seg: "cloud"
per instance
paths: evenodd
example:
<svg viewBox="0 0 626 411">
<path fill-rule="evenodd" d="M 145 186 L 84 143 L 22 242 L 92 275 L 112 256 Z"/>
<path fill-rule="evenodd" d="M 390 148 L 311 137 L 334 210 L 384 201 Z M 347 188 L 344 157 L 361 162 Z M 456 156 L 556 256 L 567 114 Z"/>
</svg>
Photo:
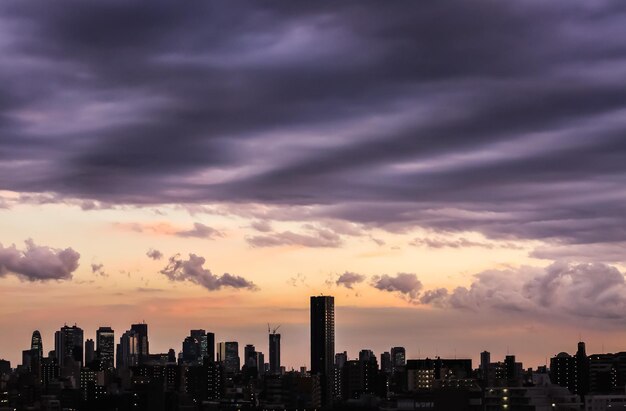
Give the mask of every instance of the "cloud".
<svg viewBox="0 0 626 411">
<path fill-rule="evenodd" d="M 488 311 L 517 312 L 525 315 L 544 316 L 563 316 L 573 318 L 594 318 L 600 320 L 626 320 L 626 282 L 623 274 L 615 266 L 599 263 L 578 264 L 563 262 L 556 262 L 545 268 L 521 267 L 516 269 L 484 271 L 475 275 L 474 280 L 469 287 L 458 287 L 450 293 L 443 289 L 431 290 L 424 293 L 421 299 L 422 303 L 458 309 L 484 312 Z"/>
<path fill-rule="evenodd" d="M 154 260 L 159 260 L 163 257 L 163 253 L 158 250 L 151 248 L 147 251 L 146 255 L 150 258 Z"/>
<path fill-rule="evenodd" d="M 270 222 L 266 220 L 261 220 L 259 221 L 254 221 L 251 223 L 251 227 L 257 231 L 265 233 L 268 232 L 272 231 L 272 227 Z"/>
<path fill-rule="evenodd" d="M 104 265 L 100 263 L 93 263 L 92 262 L 91 267 L 92 274 L 96 274 L 101 276 L 106 278 L 107 274 L 104 270 Z"/>
<path fill-rule="evenodd" d="M 212 239 L 223 236 L 223 232 L 198 222 L 193 224 L 193 228 L 187 229 L 181 229 L 166 222 L 162 222 L 160 223 L 114 223 L 115 227 L 140 233 L 146 233 L 176 236 L 184 238 L 190 237 Z"/>
<path fill-rule="evenodd" d="M 366 278 L 364 275 L 347 271 L 342 274 L 338 278 L 335 283 L 338 286 L 343 286 L 349 289 L 353 289 L 353 286 L 359 283 L 362 283 Z"/>
<path fill-rule="evenodd" d="M 529 239 L 567 244 L 600 244 L 626 241 L 624 202 L 626 99 L 623 71 L 626 3 L 605 1 L 591 8 L 583 1 L 540 2 L 529 0 L 475 4 L 460 0 L 406 4 L 313 4 L 229 2 L 225 5 L 199 4 L 183 9 L 174 4 L 142 5 L 115 0 L 90 4 L 66 0 L 43 6 L 10 1 L 0 5 L 3 94 L 0 100 L 0 187 L 20 193 L 54 193 L 54 201 L 82 200 L 86 210 L 97 204 L 185 204 L 190 208 L 216 203 L 232 205 L 254 204 L 324 220 L 343 220 L 357 227 L 376 227 L 398 231 L 421 227 L 450 232 L 476 231 L 491 239 Z M 284 244 L 293 235 L 281 233 L 258 241 Z"/>
<path fill-rule="evenodd" d="M 438 249 L 441 248 L 463 248 L 476 247 L 485 248 L 489 250 L 496 248 L 504 248 L 518 249 L 522 248 L 511 243 L 499 241 L 490 243 L 482 241 L 473 241 L 463 237 L 459 238 L 449 239 L 440 237 L 430 238 L 426 237 L 424 238 L 415 238 L 408 244 L 418 247 L 425 247 Z"/>
<path fill-rule="evenodd" d="M 71 248 L 59 249 L 37 245 L 30 239 L 25 241 L 26 247 L 23 251 L 17 249 L 15 245 L 8 247 L 3 247 L 0 243 L 0 277 L 4 277 L 8 274 L 13 274 L 22 280 L 29 281 L 70 280 L 74 271 L 78 268 L 79 264 L 80 254 Z"/>
<path fill-rule="evenodd" d="M 409 273 L 399 273 L 395 276 L 391 276 L 386 274 L 372 277 L 371 285 L 375 288 L 384 291 L 398 293 L 402 296 L 410 301 L 415 301 L 419 296 L 419 294 L 423 286 L 415 274 Z"/>
<path fill-rule="evenodd" d="M 194 254 L 189 254 L 189 259 L 185 260 L 181 259 L 179 253 L 177 255 L 170 257 L 168 264 L 160 273 L 166 276 L 172 281 L 180 281 L 178 282 L 188 281 L 202 286 L 209 291 L 214 291 L 222 289 L 224 287 L 228 287 L 236 289 L 246 289 L 254 291 L 258 289 L 256 285 L 250 281 L 240 276 L 237 276 L 226 273 L 220 276 L 215 275 L 209 270 L 204 268 L 205 258 Z"/>
<path fill-rule="evenodd" d="M 224 235 L 220 231 L 213 228 L 200 223 L 195 222 L 193 229 L 180 231 L 176 232 L 175 235 L 182 237 L 189 237 L 204 238 L 213 239 L 216 237 L 221 237 Z"/>
<path fill-rule="evenodd" d="M 339 235 L 332 231 L 324 229 L 314 228 L 316 229 L 310 229 L 308 234 L 303 234 L 295 233 L 291 231 L 277 232 L 265 235 L 247 237 L 246 240 L 251 246 L 256 247 L 298 246 L 316 248 L 336 248 L 342 246 L 342 241 Z"/>
</svg>

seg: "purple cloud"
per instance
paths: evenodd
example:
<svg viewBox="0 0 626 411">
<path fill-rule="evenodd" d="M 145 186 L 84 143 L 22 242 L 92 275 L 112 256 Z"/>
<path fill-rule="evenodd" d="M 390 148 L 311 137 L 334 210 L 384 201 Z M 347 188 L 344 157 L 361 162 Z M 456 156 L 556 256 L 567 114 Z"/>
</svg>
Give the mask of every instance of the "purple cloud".
<svg viewBox="0 0 626 411">
<path fill-rule="evenodd" d="M 26 248 L 22 251 L 17 249 L 15 245 L 8 247 L 4 247 L 0 243 L 0 277 L 4 277 L 8 274 L 13 274 L 22 280 L 29 281 L 68 280 L 72 279 L 72 273 L 78 268 L 79 264 L 80 254 L 71 248 L 59 249 L 43 246 L 36 245 L 32 239 L 25 240 Z"/>
</svg>

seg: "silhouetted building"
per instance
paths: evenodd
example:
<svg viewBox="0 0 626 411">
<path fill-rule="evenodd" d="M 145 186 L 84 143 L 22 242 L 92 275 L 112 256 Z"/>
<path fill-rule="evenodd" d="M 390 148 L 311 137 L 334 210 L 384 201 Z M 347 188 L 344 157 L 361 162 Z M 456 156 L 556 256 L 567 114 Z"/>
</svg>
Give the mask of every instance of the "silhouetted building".
<svg viewBox="0 0 626 411">
<path fill-rule="evenodd" d="M 75 325 L 71 327 L 65 325 L 60 330 L 55 332 L 55 351 L 59 366 L 59 367 L 63 368 L 69 360 L 83 364 L 83 347 L 84 337 L 83 330 Z"/>
<path fill-rule="evenodd" d="M 128 368 L 139 364 L 139 336 L 136 331 L 132 329 L 127 331 L 120 337 L 120 341 L 117 347 L 117 354 L 116 365 L 118 369 Z"/>
<path fill-rule="evenodd" d="M 335 336 L 334 297 L 330 296 L 311 296 L 310 301 L 311 352 L 311 374 L 319 376 L 320 385 L 321 403 L 324 407 L 330 405 L 332 398 L 334 374 L 333 370 L 333 366 L 335 351 Z"/>
<path fill-rule="evenodd" d="M 31 350 L 36 350 L 39 358 L 43 358 L 43 344 L 40 332 L 37 330 L 35 330 L 32 335 L 31 342 Z"/>
<path fill-rule="evenodd" d="M 130 329 L 136 333 L 137 341 L 137 350 L 136 354 L 138 363 L 142 364 L 149 354 L 148 326 L 146 323 L 142 323 L 138 324 L 132 324 Z"/>
<path fill-rule="evenodd" d="M 390 352 L 385 352 L 381 353 L 381 371 L 385 372 L 386 373 L 391 373 L 392 371 L 392 363 L 391 356 Z"/>
<path fill-rule="evenodd" d="M 481 379 L 485 381 L 487 381 L 489 364 L 491 363 L 490 352 L 486 351 L 482 351 L 480 355 L 480 365 Z"/>
<path fill-rule="evenodd" d="M 85 342 L 85 365 L 88 366 L 93 364 L 96 358 L 95 343 L 93 339 L 87 339 Z"/>
<path fill-rule="evenodd" d="M 390 352 L 391 356 L 392 366 L 392 371 L 397 371 L 402 369 L 406 364 L 406 351 L 404 347 L 392 347 Z"/>
<path fill-rule="evenodd" d="M 235 374 L 239 372 L 241 368 L 240 364 L 240 360 L 238 348 L 238 342 L 220 342 L 218 345 L 217 361 L 221 363 L 223 368 L 224 373 L 229 374 Z"/>
<path fill-rule="evenodd" d="M 550 364 L 550 372 L 552 382 L 561 386 L 568 388 L 572 393 L 583 396 L 589 392 L 590 384 L 590 361 L 586 354 L 584 342 L 579 342 L 576 355 L 572 356 L 564 352 L 560 353 L 551 359 Z M 608 373 L 606 378 L 610 380 L 611 367 L 607 368 Z M 603 385 L 603 388 L 607 388 L 606 380 L 597 385 Z M 595 370 L 599 369 L 597 362 Z M 598 391 L 602 393 L 607 391 Z"/>
<path fill-rule="evenodd" d="M 99 327 L 96 333 L 96 351 L 98 360 L 99 360 L 102 371 L 112 371 L 114 367 L 114 355 L 115 347 L 114 330 L 110 327 Z"/>
<path fill-rule="evenodd" d="M 256 364 L 259 376 L 261 376 L 265 374 L 265 369 L 264 354 L 261 352 L 256 352 L 256 358 L 257 364 Z"/>
<path fill-rule="evenodd" d="M 256 351 L 255 346 L 251 344 L 247 344 L 244 348 L 244 365 L 248 368 L 257 368 Z"/>
<path fill-rule="evenodd" d="M 281 347 L 281 334 L 274 333 L 269 333 L 269 353 L 270 373 L 280 373 L 281 361 L 280 355 Z"/>
</svg>

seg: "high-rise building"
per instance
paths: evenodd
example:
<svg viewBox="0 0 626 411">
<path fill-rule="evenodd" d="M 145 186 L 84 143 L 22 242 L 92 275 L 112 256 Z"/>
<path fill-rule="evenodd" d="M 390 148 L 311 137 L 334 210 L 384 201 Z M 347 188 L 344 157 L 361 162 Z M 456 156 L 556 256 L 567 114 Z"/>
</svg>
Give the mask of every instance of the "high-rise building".
<svg viewBox="0 0 626 411">
<path fill-rule="evenodd" d="M 115 348 L 114 331 L 111 327 L 99 327 L 96 333 L 96 346 L 97 358 L 100 360 L 101 370 L 106 371 L 112 371 L 114 368 L 114 352 Z"/>
<path fill-rule="evenodd" d="M 256 358 L 257 364 L 256 364 L 259 376 L 263 375 L 265 374 L 264 361 L 264 354 L 261 352 L 256 352 Z"/>
<path fill-rule="evenodd" d="M 488 372 L 489 365 L 491 361 L 490 356 L 490 352 L 486 351 L 482 351 L 480 355 L 480 364 L 481 378 L 486 381 L 487 380 Z"/>
<path fill-rule="evenodd" d="M 392 365 L 391 356 L 390 352 L 385 352 L 381 353 L 381 371 L 388 374 L 392 372 Z"/>
<path fill-rule="evenodd" d="M 32 335 L 31 342 L 31 350 L 36 350 L 38 353 L 39 358 L 43 358 L 43 344 L 40 332 L 37 330 L 35 330 Z"/>
<path fill-rule="evenodd" d="M 391 354 L 392 367 L 392 371 L 395 372 L 401 370 L 406 364 L 406 351 L 404 347 L 392 347 L 390 352 Z"/>
<path fill-rule="evenodd" d="M 75 325 L 71 327 L 64 325 L 60 330 L 55 332 L 55 350 L 58 361 L 59 367 L 63 368 L 70 360 L 78 363 L 83 363 L 83 349 L 84 335 L 83 330 Z"/>
<path fill-rule="evenodd" d="M 131 324 L 131 330 L 135 332 L 137 337 L 137 355 L 138 363 L 141 364 L 148 358 L 149 354 L 148 328 L 147 323 L 141 323 L 137 324 Z"/>
<path fill-rule="evenodd" d="M 85 365 L 89 365 L 93 363 L 96 358 L 95 343 L 93 339 L 87 339 L 85 342 Z"/>
<path fill-rule="evenodd" d="M 215 334 L 210 332 L 206 332 L 207 344 L 207 358 L 208 358 L 210 362 L 215 362 L 215 346 L 216 348 L 215 339 Z"/>
<path fill-rule="evenodd" d="M 278 374 L 280 372 L 281 362 L 281 357 L 280 359 L 281 351 L 281 335 L 274 332 L 269 334 L 269 353 L 270 373 L 274 374 Z"/>
<path fill-rule="evenodd" d="M 251 344 L 249 344 L 244 347 L 244 363 L 247 368 L 257 368 L 256 351 L 255 346 Z"/>
<path fill-rule="evenodd" d="M 584 396 L 589 392 L 590 382 L 590 362 L 589 358 L 586 353 L 585 343 L 581 341 L 578 344 L 577 348 L 577 352 L 575 356 L 575 388 L 574 393 L 579 395 Z"/>
<path fill-rule="evenodd" d="M 238 348 L 238 342 L 220 342 L 218 345 L 217 361 L 222 363 L 225 374 L 235 374 L 239 372 L 241 368 L 240 364 L 240 360 Z"/>
<path fill-rule="evenodd" d="M 198 356 L 201 363 L 208 355 L 208 340 L 206 331 L 202 329 L 196 330 L 190 330 L 190 336 L 196 340 Z"/>
<path fill-rule="evenodd" d="M 311 353 L 311 374 L 318 376 L 320 383 L 321 402 L 323 406 L 330 406 L 332 398 L 334 374 L 335 336 L 334 297 L 330 296 L 311 296 L 310 301 Z"/>
<path fill-rule="evenodd" d="M 117 347 L 117 356 L 116 365 L 118 369 L 128 368 L 129 367 L 139 365 L 139 353 L 140 337 L 137 332 L 131 329 L 127 331 L 120 337 L 120 341 Z"/>
</svg>

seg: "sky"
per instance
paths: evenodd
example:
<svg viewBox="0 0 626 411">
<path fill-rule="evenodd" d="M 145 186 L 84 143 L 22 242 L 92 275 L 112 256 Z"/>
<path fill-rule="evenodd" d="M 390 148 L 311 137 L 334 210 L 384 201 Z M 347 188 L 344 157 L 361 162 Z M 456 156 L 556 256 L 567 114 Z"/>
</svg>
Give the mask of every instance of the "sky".
<svg viewBox="0 0 626 411">
<path fill-rule="evenodd" d="M 281 325 L 283 364 L 289 368 L 309 365 L 308 305 L 311 294 L 336 296 L 336 349 L 356 358 L 360 349 L 387 351 L 393 346 L 406 346 L 408 358 L 457 356 L 478 359 L 480 350 L 489 350 L 495 360 L 510 352 L 533 368 L 560 351 L 574 352 L 579 339 L 586 341 L 590 353 L 626 350 L 626 42 L 626 3 L 620 0 L 591 2 L 564 0 L 393 2 L 194 1 L 190 2 L 57 1 L 53 4 L 9 0 L 0 3 L 0 341 L 0 356 L 17 365 L 34 329 L 42 332 L 45 351 L 53 349 L 53 333 L 64 324 L 79 324 L 92 339 L 98 326 L 112 326 L 119 337 L 133 323 L 147 321 L 152 352 L 179 351 L 190 328 L 215 332 L 217 341 L 235 340 L 268 353 L 267 328 Z"/>
</svg>

